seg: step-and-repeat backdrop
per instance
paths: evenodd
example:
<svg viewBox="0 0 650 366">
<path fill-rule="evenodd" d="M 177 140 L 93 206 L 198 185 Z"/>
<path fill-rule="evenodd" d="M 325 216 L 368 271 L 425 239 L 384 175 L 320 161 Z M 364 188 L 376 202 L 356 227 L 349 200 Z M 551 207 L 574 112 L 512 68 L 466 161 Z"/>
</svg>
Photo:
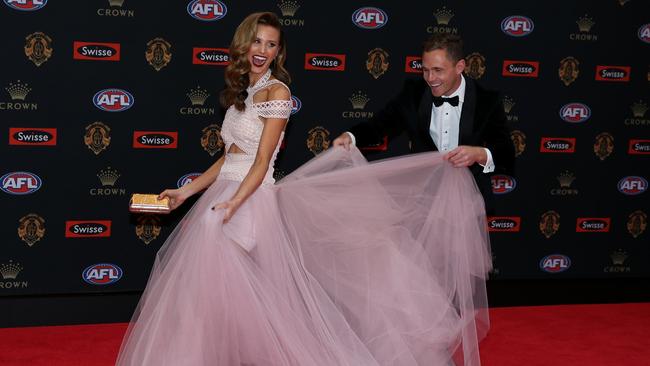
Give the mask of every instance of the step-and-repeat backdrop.
<svg viewBox="0 0 650 366">
<path fill-rule="evenodd" d="M 324 150 L 339 133 L 375 114 L 400 88 L 405 79 L 421 77 L 420 44 L 431 33 L 461 34 L 465 39 L 467 58 L 466 76 L 501 92 L 518 159 L 515 176 L 496 175 L 491 178 L 499 216 L 489 217 L 496 279 L 533 278 L 647 277 L 650 273 L 650 236 L 648 232 L 650 161 L 650 19 L 647 0 L 629 0 L 541 2 L 363 1 L 318 2 L 299 0 L 238 1 L 222 0 L 152 1 L 116 0 L 59 1 L 55 0 L 4 0 L 0 7 L 1 50 L 0 95 L 0 295 L 126 291 L 143 289 L 156 251 L 192 203 L 168 216 L 132 215 L 127 209 L 130 193 L 153 193 L 188 183 L 224 152 L 220 133 L 223 111 L 218 102 L 230 40 L 238 23 L 252 11 L 272 11 L 279 15 L 286 31 L 294 110 L 277 169 L 278 179 Z M 384 150 L 366 151 L 370 160 L 405 153 L 409 143 L 404 136 L 391 142 Z"/>
</svg>

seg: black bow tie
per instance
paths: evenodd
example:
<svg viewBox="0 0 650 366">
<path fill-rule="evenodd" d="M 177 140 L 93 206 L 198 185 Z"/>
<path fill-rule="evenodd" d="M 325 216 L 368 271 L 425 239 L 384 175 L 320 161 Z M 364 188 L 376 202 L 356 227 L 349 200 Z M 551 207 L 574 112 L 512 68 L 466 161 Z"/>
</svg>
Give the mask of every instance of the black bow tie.
<svg viewBox="0 0 650 366">
<path fill-rule="evenodd" d="M 437 107 L 439 107 L 443 105 L 443 103 L 447 102 L 448 103 L 452 106 L 458 106 L 459 102 L 459 96 L 449 97 L 451 98 L 433 96 L 433 104 Z"/>
</svg>

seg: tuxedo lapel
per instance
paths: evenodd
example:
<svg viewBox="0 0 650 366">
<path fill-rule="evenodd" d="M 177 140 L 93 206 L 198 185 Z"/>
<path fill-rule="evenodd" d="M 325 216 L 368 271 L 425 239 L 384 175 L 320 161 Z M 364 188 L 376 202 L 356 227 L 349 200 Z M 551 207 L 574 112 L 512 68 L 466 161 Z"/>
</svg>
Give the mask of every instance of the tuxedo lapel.
<svg viewBox="0 0 650 366">
<path fill-rule="evenodd" d="M 461 114 L 459 126 L 459 145 L 464 145 L 471 144 L 471 138 L 474 128 L 477 97 L 477 91 L 474 82 L 466 78 L 465 94 Z"/>
<path fill-rule="evenodd" d="M 433 98 L 431 93 L 428 87 L 425 82 L 425 86 L 423 90 L 418 109 L 418 119 L 417 123 L 418 133 L 422 135 L 423 139 L 427 141 L 430 146 L 428 146 L 434 150 L 437 150 L 431 138 L 429 130 L 431 122 L 432 111 L 433 103 Z"/>
</svg>

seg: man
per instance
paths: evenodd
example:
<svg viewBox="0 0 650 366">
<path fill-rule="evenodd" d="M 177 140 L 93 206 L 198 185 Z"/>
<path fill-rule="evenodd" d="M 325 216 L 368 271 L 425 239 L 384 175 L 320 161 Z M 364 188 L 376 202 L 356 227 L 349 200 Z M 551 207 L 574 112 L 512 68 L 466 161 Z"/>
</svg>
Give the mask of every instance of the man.
<svg viewBox="0 0 650 366">
<path fill-rule="evenodd" d="M 444 153 L 443 157 L 456 167 L 469 167 L 486 202 L 486 207 L 491 208 L 491 185 L 489 173 L 511 173 L 514 163 L 514 149 L 506 123 L 506 119 L 502 104 L 497 93 L 485 90 L 472 80 L 462 76 L 465 64 L 461 37 L 435 33 L 423 44 L 422 64 L 423 80 L 407 80 L 400 94 L 370 120 L 355 126 L 334 140 L 333 145 L 347 147 L 355 144 L 361 147 L 379 144 L 385 135 L 390 139 L 406 131 L 411 141 L 411 152 L 439 151 Z"/>
</svg>

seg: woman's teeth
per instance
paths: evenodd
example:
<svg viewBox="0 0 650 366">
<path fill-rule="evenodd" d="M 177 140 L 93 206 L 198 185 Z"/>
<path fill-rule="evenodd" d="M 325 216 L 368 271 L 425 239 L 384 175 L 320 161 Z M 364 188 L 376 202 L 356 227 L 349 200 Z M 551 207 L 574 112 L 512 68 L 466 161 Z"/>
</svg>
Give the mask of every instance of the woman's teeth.
<svg viewBox="0 0 650 366">
<path fill-rule="evenodd" d="M 263 66 L 267 60 L 267 58 L 265 57 L 257 56 L 253 56 L 252 59 L 254 65 L 260 67 L 258 66 Z"/>
</svg>

